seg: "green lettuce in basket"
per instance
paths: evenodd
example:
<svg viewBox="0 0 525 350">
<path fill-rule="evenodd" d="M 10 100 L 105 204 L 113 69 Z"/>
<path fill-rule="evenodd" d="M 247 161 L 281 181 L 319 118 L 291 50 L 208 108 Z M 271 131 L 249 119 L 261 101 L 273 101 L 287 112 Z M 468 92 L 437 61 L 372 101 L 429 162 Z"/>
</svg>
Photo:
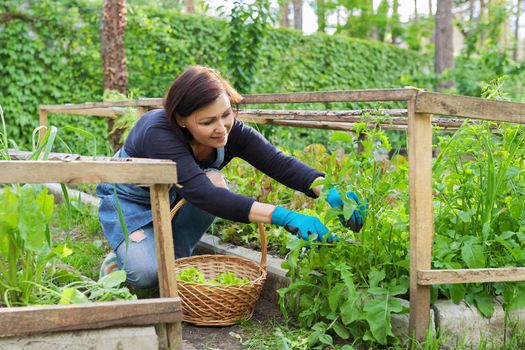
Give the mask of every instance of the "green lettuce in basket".
<svg viewBox="0 0 525 350">
<path fill-rule="evenodd" d="M 249 283 L 249 278 L 245 277 L 241 279 L 236 276 L 233 272 L 224 272 L 217 275 L 215 279 L 207 280 L 202 272 L 198 268 L 194 267 L 190 267 L 185 269 L 178 273 L 177 279 L 181 281 L 197 283 L 206 283 L 214 285 L 225 285 L 244 284 Z"/>
</svg>

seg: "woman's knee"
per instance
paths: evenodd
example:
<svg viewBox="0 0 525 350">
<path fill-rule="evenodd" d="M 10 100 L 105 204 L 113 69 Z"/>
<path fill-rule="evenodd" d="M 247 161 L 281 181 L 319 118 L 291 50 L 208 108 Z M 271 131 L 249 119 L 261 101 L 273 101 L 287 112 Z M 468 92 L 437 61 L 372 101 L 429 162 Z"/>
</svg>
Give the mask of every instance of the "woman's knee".
<svg viewBox="0 0 525 350">
<path fill-rule="evenodd" d="M 224 188 L 228 188 L 227 182 L 224 176 L 220 171 L 216 170 L 209 170 L 211 171 L 206 171 L 206 175 L 215 186 L 218 187 Z"/>
<path fill-rule="evenodd" d="M 157 266 L 155 250 L 155 244 L 153 238 L 152 228 L 145 227 L 130 234 L 128 245 L 122 243 L 116 250 L 118 264 L 120 269 L 124 269 L 126 273 L 126 281 L 134 287 L 144 289 L 156 287 L 158 283 L 157 270 Z"/>
<path fill-rule="evenodd" d="M 131 263 L 125 266 L 126 276 L 126 282 L 135 288 L 144 289 L 155 288 L 158 284 L 158 279 L 157 268 L 156 264 L 153 264 L 144 262 L 140 262 L 136 264 Z"/>
</svg>

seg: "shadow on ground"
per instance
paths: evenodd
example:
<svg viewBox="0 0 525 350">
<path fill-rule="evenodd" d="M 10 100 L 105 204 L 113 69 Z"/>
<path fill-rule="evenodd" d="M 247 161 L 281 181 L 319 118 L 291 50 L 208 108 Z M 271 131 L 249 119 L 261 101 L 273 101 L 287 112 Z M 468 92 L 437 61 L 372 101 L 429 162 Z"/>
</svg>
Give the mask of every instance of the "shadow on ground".
<svg viewBox="0 0 525 350">
<path fill-rule="evenodd" d="M 250 328 L 262 328 L 269 329 L 282 321 L 282 316 L 277 305 L 264 297 L 261 297 L 256 306 L 253 317 L 249 320 L 239 325 L 228 326 L 224 327 L 209 327 L 195 326 L 183 322 L 182 333 L 184 344 L 183 350 L 243 350 L 247 348 L 242 345 L 251 337 Z"/>
</svg>

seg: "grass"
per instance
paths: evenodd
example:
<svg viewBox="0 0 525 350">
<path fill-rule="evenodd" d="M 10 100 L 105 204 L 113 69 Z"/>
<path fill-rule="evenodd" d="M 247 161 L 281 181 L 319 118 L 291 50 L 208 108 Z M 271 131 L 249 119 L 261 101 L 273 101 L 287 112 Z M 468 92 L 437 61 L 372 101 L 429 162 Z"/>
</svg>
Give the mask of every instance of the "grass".
<svg viewBox="0 0 525 350">
<path fill-rule="evenodd" d="M 103 235 L 95 208 L 86 205 L 72 199 L 72 209 L 71 218 L 65 202 L 57 205 L 55 217 L 50 229 L 56 245 L 65 243 L 73 252 L 71 255 L 62 259 L 64 263 L 78 270 L 81 274 L 94 280 L 98 280 L 99 267 L 104 257 L 110 250 L 108 243 Z"/>
</svg>

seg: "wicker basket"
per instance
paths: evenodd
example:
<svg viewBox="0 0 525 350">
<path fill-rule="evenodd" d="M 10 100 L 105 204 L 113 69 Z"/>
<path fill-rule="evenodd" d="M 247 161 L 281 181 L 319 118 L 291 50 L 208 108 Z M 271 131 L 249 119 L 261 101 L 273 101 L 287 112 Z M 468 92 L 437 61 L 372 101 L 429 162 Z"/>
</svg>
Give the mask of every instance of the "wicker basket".
<svg viewBox="0 0 525 350">
<path fill-rule="evenodd" d="M 196 267 L 204 274 L 206 279 L 214 279 L 219 273 L 232 272 L 240 278 L 246 277 L 250 282 L 245 284 L 225 285 L 214 285 L 177 280 L 177 287 L 182 303 L 182 320 L 196 325 L 207 326 L 223 326 L 235 324 L 241 321 L 250 319 L 253 314 L 255 305 L 258 300 L 267 275 L 266 269 L 267 249 L 266 235 L 262 224 L 258 224 L 261 240 L 261 259 L 260 266 L 251 260 L 233 256 L 219 255 L 200 255 L 175 260 L 175 274 L 189 267 Z M 185 202 L 183 199 L 171 210 L 172 218 Z"/>
</svg>

